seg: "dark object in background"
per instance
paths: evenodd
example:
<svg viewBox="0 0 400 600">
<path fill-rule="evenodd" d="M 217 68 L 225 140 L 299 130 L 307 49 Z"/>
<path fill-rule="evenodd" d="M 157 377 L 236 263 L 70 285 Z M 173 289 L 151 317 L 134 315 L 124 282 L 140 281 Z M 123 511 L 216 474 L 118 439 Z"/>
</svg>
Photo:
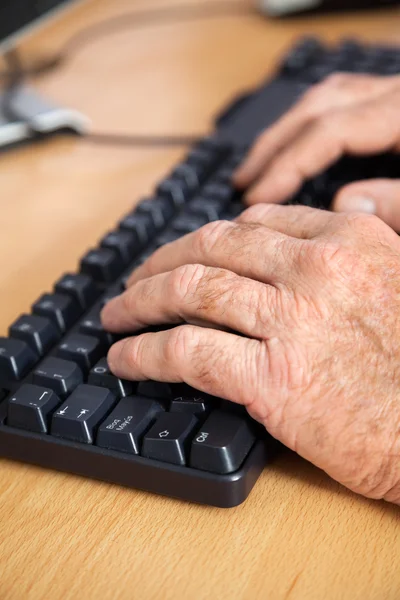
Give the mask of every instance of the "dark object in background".
<svg viewBox="0 0 400 600">
<path fill-rule="evenodd" d="M 393 6 L 400 6 L 400 0 L 257 0 L 261 10 L 270 16 L 278 17 L 298 15 L 307 15 L 320 12 L 349 11 L 365 9 L 372 9 L 387 8 Z"/>
<path fill-rule="evenodd" d="M 10 44 L 14 41 L 13 36 L 20 35 L 25 32 L 25 28 L 39 24 L 40 20 L 48 16 L 54 11 L 62 9 L 76 0 L 1 0 L 0 5 L 0 44 Z"/>
</svg>

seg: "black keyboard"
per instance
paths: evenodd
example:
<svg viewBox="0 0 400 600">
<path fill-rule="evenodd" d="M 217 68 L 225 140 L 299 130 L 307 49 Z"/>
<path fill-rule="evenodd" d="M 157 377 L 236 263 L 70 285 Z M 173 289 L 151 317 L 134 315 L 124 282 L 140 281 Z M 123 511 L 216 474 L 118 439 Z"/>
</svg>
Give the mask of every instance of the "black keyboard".
<svg viewBox="0 0 400 600">
<path fill-rule="evenodd" d="M 44 294 L 32 304 L 31 312 L 20 316 L 10 325 L 9 336 L 0 339 L 0 456 L 192 501 L 223 507 L 235 506 L 245 500 L 266 464 L 280 446 L 237 405 L 202 393 L 187 386 L 153 381 L 133 382 L 118 379 L 108 369 L 106 353 L 117 337 L 102 329 L 99 312 L 107 300 L 123 291 L 125 278 L 158 247 L 215 220 L 224 219 L 232 220 L 244 210 L 240 195 L 231 184 L 232 173 L 259 132 L 282 115 L 307 88 L 335 71 L 365 72 L 385 75 L 400 73 L 400 51 L 394 48 L 368 47 L 349 41 L 333 49 L 324 48 L 315 38 L 303 41 L 288 54 L 272 79 L 258 89 L 237 99 L 216 120 L 215 133 L 194 146 L 187 156 L 156 188 L 151 198 L 144 199 L 92 248 L 81 259 L 78 271 L 61 276 L 50 292 Z M 328 209 L 334 193 L 344 184 L 361 178 L 397 176 L 399 158 L 388 154 L 363 159 L 347 157 L 307 184 L 290 202 Z"/>
</svg>

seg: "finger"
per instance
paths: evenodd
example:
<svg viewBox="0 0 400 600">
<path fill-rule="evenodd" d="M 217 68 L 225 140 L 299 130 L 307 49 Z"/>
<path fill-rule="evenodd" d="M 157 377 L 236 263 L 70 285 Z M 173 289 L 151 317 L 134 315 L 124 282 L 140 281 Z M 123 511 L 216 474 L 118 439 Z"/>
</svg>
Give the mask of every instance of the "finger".
<svg viewBox="0 0 400 600">
<path fill-rule="evenodd" d="M 133 273 L 127 283 L 128 288 L 139 280 L 159 273 L 171 271 L 184 264 L 198 264 L 230 270 L 238 275 L 273 285 L 293 279 L 293 263 L 296 259 L 296 240 L 257 224 L 242 224 L 225 221 L 219 221 L 208 224 L 197 231 L 182 238 L 173 243 L 159 249 Z"/>
<path fill-rule="evenodd" d="M 320 235 L 333 227 L 335 223 L 331 212 L 325 211 L 304 206 L 286 206 L 260 203 L 253 206 L 244 211 L 235 221 L 245 223 L 259 223 L 269 228 L 289 236 L 301 239 L 312 239 Z"/>
<path fill-rule="evenodd" d="M 361 212 L 373 214 L 378 216 L 397 232 L 400 232 L 400 180 L 390 180 L 380 179 L 378 180 L 370 180 L 353 183 L 343 188 L 337 195 L 333 204 L 333 209 L 338 212 Z"/>
<path fill-rule="evenodd" d="M 246 199 L 249 204 L 274 201 L 280 202 L 290 198 L 297 192 L 306 179 L 313 177 L 335 162 L 344 154 L 365 155 L 387 151 L 398 145 L 400 138 L 400 120 L 398 116 L 398 103 L 400 99 L 400 93 L 385 97 L 385 101 L 373 102 L 345 110 L 341 110 L 317 120 L 286 149 L 276 158 L 260 181 L 249 192 Z"/>
<path fill-rule="evenodd" d="M 379 96 L 399 85 L 400 78 L 396 76 L 387 78 L 357 74 L 336 73 L 309 90 L 291 110 L 275 124 L 261 134 L 245 160 L 234 174 L 234 184 L 241 188 L 247 187 L 259 177 L 262 171 L 277 153 L 289 144 L 310 122 L 334 109 L 344 108 Z"/>
<path fill-rule="evenodd" d="M 225 332 L 187 325 L 183 325 L 170 330 L 156 333 L 148 333 L 121 341 L 112 346 L 108 354 L 108 361 L 110 368 L 115 375 L 122 378 L 137 381 L 149 379 L 172 382 L 184 382 L 195 388 L 212 395 L 247 405 L 256 397 L 257 386 L 261 384 L 260 380 L 268 370 L 268 359 L 265 345 L 260 342 Z"/>
<path fill-rule="evenodd" d="M 305 100 L 301 101 L 280 120 L 262 133 L 258 138 L 244 161 L 236 171 L 233 176 L 234 185 L 239 188 L 246 188 L 257 178 L 268 163 L 279 150 L 286 146 L 304 126 L 315 117 L 308 103 Z"/>
<path fill-rule="evenodd" d="M 242 333 L 247 336 L 260 339 L 277 333 L 279 329 L 277 316 L 273 314 L 273 307 L 277 306 L 276 296 L 278 292 L 275 288 L 239 276 L 226 270 L 206 267 L 199 265 L 186 265 L 171 272 L 160 274 L 138 282 L 121 295 L 110 300 L 102 312 L 102 322 L 107 331 L 120 332 L 127 332 L 162 323 L 175 324 L 185 322 L 193 324 L 212 324 Z M 269 309 L 270 324 L 260 317 L 265 310 Z"/>
</svg>

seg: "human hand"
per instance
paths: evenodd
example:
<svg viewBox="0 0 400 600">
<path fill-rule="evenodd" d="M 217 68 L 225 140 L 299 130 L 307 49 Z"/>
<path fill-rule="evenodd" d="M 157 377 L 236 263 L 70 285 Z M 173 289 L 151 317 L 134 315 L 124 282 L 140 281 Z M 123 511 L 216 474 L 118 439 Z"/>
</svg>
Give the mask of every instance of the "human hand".
<svg viewBox="0 0 400 600">
<path fill-rule="evenodd" d="M 400 376 L 400 242 L 398 236 L 376 216 L 355 214 L 337 214 L 301 207 L 259 204 L 245 211 L 236 222 L 215 222 L 158 250 L 132 274 L 127 291 L 107 304 L 102 313 L 103 324 L 110 332 L 133 332 L 151 324 L 171 323 L 178 326 L 166 331 L 142 334 L 116 343 L 110 350 L 108 357 L 111 370 L 120 377 L 135 380 L 151 379 L 186 383 L 205 392 L 239 403 L 276 438 L 355 492 L 374 498 L 382 498 L 400 504 Z"/>
<path fill-rule="evenodd" d="M 235 184 L 241 188 L 250 188 L 247 193 L 247 204 L 263 202 L 279 203 L 287 200 L 298 191 L 304 181 L 323 171 L 344 154 L 365 155 L 400 150 L 400 76 L 385 77 L 345 74 L 335 74 L 312 88 L 303 97 L 281 120 L 261 134 L 247 158 L 234 175 Z M 400 231 L 400 180 L 380 179 L 353 183 L 344 187 L 333 200 L 333 210 L 338 212 L 349 211 L 359 211 L 376 214 L 397 231 Z"/>
</svg>

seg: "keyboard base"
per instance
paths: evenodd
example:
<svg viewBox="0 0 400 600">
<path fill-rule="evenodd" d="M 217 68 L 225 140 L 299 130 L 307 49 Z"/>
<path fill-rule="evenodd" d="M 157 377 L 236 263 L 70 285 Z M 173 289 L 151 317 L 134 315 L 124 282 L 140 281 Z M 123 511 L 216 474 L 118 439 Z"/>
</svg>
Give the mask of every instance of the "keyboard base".
<svg viewBox="0 0 400 600">
<path fill-rule="evenodd" d="M 158 494 L 171 496 L 183 500 L 225 508 L 229 508 L 239 505 L 246 499 L 266 464 L 270 461 L 273 453 L 269 443 L 263 440 L 256 442 L 241 469 L 228 475 L 217 475 L 204 471 L 195 470 L 124 453 L 107 450 L 94 446 L 75 443 L 56 438 L 23 431 L 10 427 L 0 426 L 0 457 L 61 471 Z"/>
</svg>

